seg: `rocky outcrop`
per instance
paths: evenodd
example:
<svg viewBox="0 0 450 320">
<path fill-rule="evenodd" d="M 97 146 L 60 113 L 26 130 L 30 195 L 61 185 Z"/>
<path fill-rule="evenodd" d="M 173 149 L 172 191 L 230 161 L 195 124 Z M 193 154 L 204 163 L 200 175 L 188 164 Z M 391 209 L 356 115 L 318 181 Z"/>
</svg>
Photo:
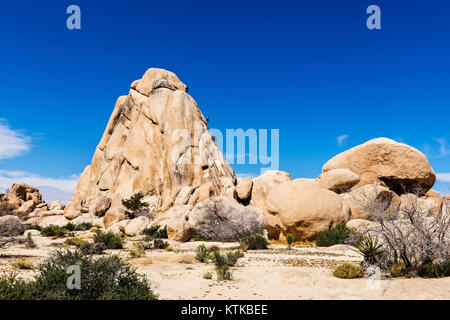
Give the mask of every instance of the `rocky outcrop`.
<svg viewBox="0 0 450 320">
<path fill-rule="evenodd" d="M 345 192 L 347 191 L 360 182 L 359 178 L 356 174 L 351 171 L 347 169 L 335 169 L 322 173 L 316 180 L 317 186 L 339 193 Z"/>
<path fill-rule="evenodd" d="M 136 192 L 142 192 L 151 203 L 155 204 L 152 208 L 155 213 L 163 213 L 174 205 L 194 205 L 199 201 L 210 196 L 225 195 L 234 198 L 235 190 L 235 175 L 212 138 L 207 126 L 207 122 L 196 103 L 187 93 L 187 87 L 171 72 L 160 69 L 149 69 L 140 80 L 134 81 L 128 95 L 119 97 L 106 129 L 93 157 L 91 165 L 86 167 L 79 180 L 71 201 L 66 207 L 65 211 L 93 212 L 106 209 L 104 198 L 112 199 L 104 220 L 106 227 L 117 221 L 120 215 L 119 211 L 123 210 L 121 200 L 129 197 Z"/>
<path fill-rule="evenodd" d="M 237 178 L 237 183 L 236 188 L 237 196 L 239 200 L 244 201 L 249 199 L 251 195 L 253 184 L 253 182 L 251 178 L 247 177 L 248 178 Z"/>
<path fill-rule="evenodd" d="M 358 187 L 373 183 L 377 183 L 386 187 L 398 194 L 414 192 L 419 189 L 422 189 L 424 193 L 434 185 L 436 178 L 435 174 L 424 154 L 412 147 L 386 138 L 377 138 L 369 141 L 346 151 L 329 160 L 322 168 L 323 173 L 338 169 L 347 169 L 352 171 L 360 178 L 360 182 L 355 186 Z"/>
<path fill-rule="evenodd" d="M 45 205 L 44 201 L 42 200 L 42 196 L 37 188 L 31 186 L 26 184 L 13 184 L 11 188 L 9 193 L 3 196 L 2 201 L 8 202 L 15 212 L 21 216 L 25 216 L 33 212 L 37 207 L 41 205 Z"/>
<path fill-rule="evenodd" d="M 253 179 L 253 183 L 251 195 L 251 199 L 250 204 L 254 207 L 261 210 L 265 210 L 266 206 L 266 199 L 269 193 L 273 188 L 282 183 L 288 181 L 292 180 L 290 174 L 286 172 L 273 170 L 269 170 L 263 174 L 258 177 Z"/>
<path fill-rule="evenodd" d="M 349 218 L 343 211 L 343 206 L 341 197 L 336 193 L 317 186 L 309 182 L 293 180 L 282 183 L 275 187 L 270 191 L 266 201 L 265 217 L 269 224 L 267 229 L 270 235 L 276 239 L 285 239 L 287 234 L 292 234 L 295 241 L 314 240 L 318 232 L 328 230 L 340 223 L 345 223 Z"/>
</svg>

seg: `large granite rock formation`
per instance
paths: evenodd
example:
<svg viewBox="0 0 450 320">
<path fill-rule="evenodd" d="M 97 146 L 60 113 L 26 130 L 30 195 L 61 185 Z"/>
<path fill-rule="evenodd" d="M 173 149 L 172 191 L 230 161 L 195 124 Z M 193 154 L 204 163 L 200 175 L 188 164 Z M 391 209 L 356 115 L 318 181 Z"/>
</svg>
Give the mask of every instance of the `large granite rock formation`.
<svg viewBox="0 0 450 320">
<path fill-rule="evenodd" d="M 424 193 L 434 185 L 436 178 L 435 174 L 424 154 L 412 147 L 386 138 L 377 138 L 357 146 L 337 155 L 331 159 L 323 166 L 322 170 L 324 173 L 336 169 L 348 169 L 355 173 L 361 180 L 356 187 L 374 183 L 382 185 L 399 194 L 414 192 L 419 189 L 422 189 Z"/>
<path fill-rule="evenodd" d="M 160 69 L 149 69 L 140 80 L 133 82 L 128 95 L 119 97 L 102 138 L 96 149 L 91 165 L 86 167 L 79 180 L 71 201 L 67 205 L 65 211 L 68 218 L 75 218 L 78 212 L 94 212 L 99 205 L 99 201 L 110 204 L 107 212 L 117 216 L 122 208 L 121 200 L 141 191 L 154 214 L 164 212 L 175 205 L 195 205 L 203 195 L 235 197 L 235 173 L 226 162 L 220 150 L 213 140 L 207 126 L 207 122 L 195 101 L 188 95 L 186 86 L 171 72 Z"/>
</svg>

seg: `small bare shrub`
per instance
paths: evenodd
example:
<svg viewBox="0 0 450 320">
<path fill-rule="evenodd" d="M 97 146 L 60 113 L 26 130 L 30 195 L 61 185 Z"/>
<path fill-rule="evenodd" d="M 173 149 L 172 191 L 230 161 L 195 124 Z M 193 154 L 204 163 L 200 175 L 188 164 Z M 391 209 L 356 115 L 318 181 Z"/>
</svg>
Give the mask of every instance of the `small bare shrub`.
<svg viewBox="0 0 450 320">
<path fill-rule="evenodd" d="M 4 216 L 0 221 L 0 236 L 3 237 L 11 237 L 16 236 L 23 232 L 23 228 L 22 225 L 18 219 L 14 216 Z"/>
<path fill-rule="evenodd" d="M 256 231 L 263 230 L 265 226 L 258 211 L 251 208 L 242 206 L 236 203 L 236 205 L 231 205 L 225 202 L 224 198 L 211 198 L 203 202 L 202 212 L 203 212 L 201 219 L 196 223 L 194 232 L 196 237 L 204 240 L 221 241 L 234 241 L 245 242 L 248 240 L 253 240 Z"/>
<path fill-rule="evenodd" d="M 367 230 L 376 236 L 383 244 L 386 260 L 383 266 L 390 269 L 394 264 L 403 262 L 408 272 L 416 271 L 422 268 L 429 269 L 432 274 L 433 265 L 437 265 L 450 257 L 450 236 L 449 232 L 450 224 L 450 217 L 449 202 L 446 198 L 441 212 L 433 216 L 432 212 L 432 208 L 428 208 L 422 204 L 419 196 L 424 194 L 424 191 L 419 189 L 415 191 L 413 196 L 404 197 L 402 205 L 392 208 L 386 213 L 386 209 L 389 204 L 387 200 L 382 197 L 371 198 L 370 201 L 365 201 L 364 208 L 369 215 L 370 220 L 378 222 L 379 227 Z M 426 269 L 423 273 L 427 273 Z"/>
</svg>

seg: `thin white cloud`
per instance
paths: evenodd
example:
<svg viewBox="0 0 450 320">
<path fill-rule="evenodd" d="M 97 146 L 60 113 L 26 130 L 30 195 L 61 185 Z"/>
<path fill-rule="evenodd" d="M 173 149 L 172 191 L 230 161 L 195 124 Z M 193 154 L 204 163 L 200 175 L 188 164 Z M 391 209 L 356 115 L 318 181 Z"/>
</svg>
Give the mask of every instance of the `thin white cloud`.
<svg viewBox="0 0 450 320">
<path fill-rule="evenodd" d="M 445 182 L 450 182 L 450 173 L 437 173 L 436 176 L 438 181 Z"/>
<path fill-rule="evenodd" d="M 38 188 L 46 201 L 60 200 L 64 202 L 69 200 L 76 187 L 79 175 L 69 175 L 71 176 L 57 178 L 45 177 L 35 174 L 23 171 L 12 171 L 0 170 L 0 191 L 4 191 L 10 188 L 15 183 L 25 183 Z"/>
<path fill-rule="evenodd" d="M 337 137 L 336 138 L 338 145 L 341 146 L 343 145 L 345 141 L 349 136 L 348 134 L 345 134 L 341 135 Z"/>
<path fill-rule="evenodd" d="M 20 131 L 11 129 L 7 123 L 5 119 L 0 118 L 0 159 L 13 158 L 24 154 L 28 152 L 31 148 L 31 138 L 26 135 Z"/>
<path fill-rule="evenodd" d="M 447 149 L 447 143 L 446 139 L 442 138 L 433 138 L 440 146 L 438 150 L 439 152 L 439 156 L 445 156 L 449 154 L 450 154 L 450 150 Z"/>
</svg>

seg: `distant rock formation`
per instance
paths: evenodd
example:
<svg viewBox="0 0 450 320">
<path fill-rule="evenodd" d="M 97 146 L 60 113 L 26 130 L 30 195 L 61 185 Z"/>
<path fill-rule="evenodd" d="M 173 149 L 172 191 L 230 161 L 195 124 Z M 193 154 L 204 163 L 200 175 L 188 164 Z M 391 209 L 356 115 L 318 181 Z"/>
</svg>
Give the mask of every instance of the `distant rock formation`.
<svg viewBox="0 0 450 320">
<path fill-rule="evenodd" d="M 42 196 L 37 188 L 26 184 L 13 184 L 11 188 L 9 193 L 4 195 L 2 200 L 8 202 L 14 212 L 22 216 L 25 216 L 32 212 L 38 206 L 44 204 L 44 201 L 42 200 Z"/>
<path fill-rule="evenodd" d="M 110 203 L 107 215 L 118 215 L 118 211 L 123 210 L 121 201 L 137 192 L 142 192 L 154 213 L 163 213 L 173 206 L 192 205 L 211 196 L 223 195 L 234 198 L 236 180 L 234 172 L 226 162 L 220 150 L 212 138 L 207 126 L 207 122 L 196 103 L 187 93 L 187 88 L 174 73 L 161 69 L 147 69 L 142 79 L 133 82 L 128 95 L 119 97 L 102 138 L 96 149 L 91 165 L 86 167 L 79 180 L 71 201 L 65 206 L 66 218 L 73 219 L 79 214 L 88 212 L 94 215 L 99 203 Z"/>
</svg>

